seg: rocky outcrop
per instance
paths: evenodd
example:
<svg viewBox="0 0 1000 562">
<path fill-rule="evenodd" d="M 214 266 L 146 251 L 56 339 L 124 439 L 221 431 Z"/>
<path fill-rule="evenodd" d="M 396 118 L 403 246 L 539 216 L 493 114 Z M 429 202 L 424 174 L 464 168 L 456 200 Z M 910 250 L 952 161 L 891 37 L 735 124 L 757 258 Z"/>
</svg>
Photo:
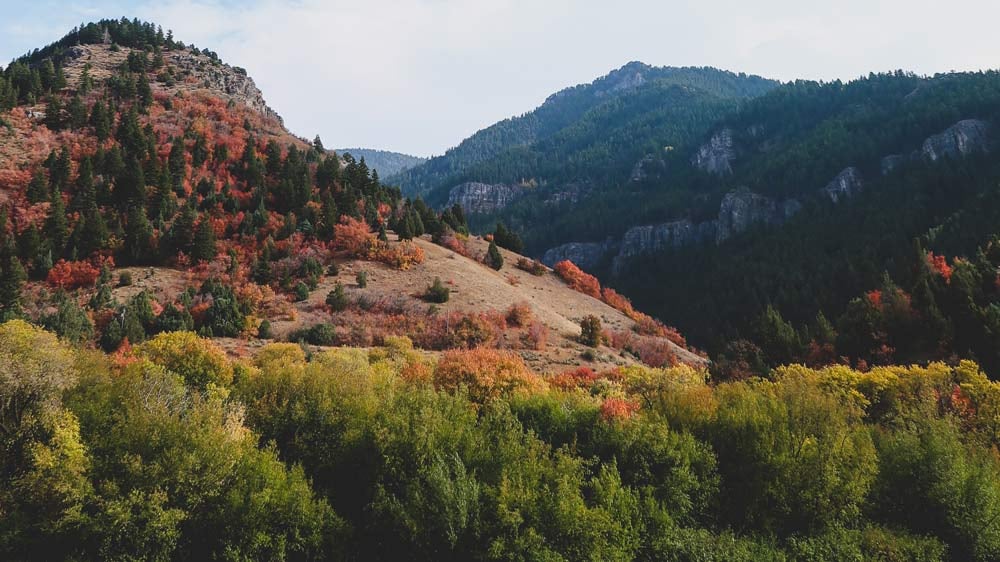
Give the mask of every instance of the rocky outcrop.
<svg viewBox="0 0 1000 562">
<path fill-rule="evenodd" d="M 863 182 L 859 168 L 855 167 L 848 167 L 843 170 L 823 188 L 823 193 L 835 203 L 851 197 L 863 189 Z"/>
<path fill-rule="evenodd" d="M 968 155 L 974 152 L 988 151 L 988 123 L 975 119 L 968 119 L 959 122 L 940 133 L 932 136 L 925 140 L 920 150 L 921 156 L 932 162 L 944 157 L 959 157 Z"/>
<path fill-rule="evenodd" d="M 173 51 L 169 55 L 169 61 L 180 70 L 189 73 L 202 83 L 203 87 L 222 93 L 263 115 L 275 118 L 281 121 L 281 117 L 267 105 L 260 90 L 256 86 L 252 78 L 248 76 L 244 69 L 219 62 L 204 55 L 196 55 L 190 50 Z"/>
<path fill-rule="evenodd" d="M 741 189 L 726 194 L 720 206 L 718 217 L 716 221 L 715 238 L 716 243 L 720 243 L 756 224 L 777 225 L 782 223 L 793 214 L 799 210 L 800 206 L 797 201 L 792 200 L 780 202 L 745 189 Z"/>
<path fill-rule="evenodd" d="M 704 144 L 698 150 L 692 159 L 692 164 L 698 168 L 712 174 L 720 176 L 732 173 L 732 164 L 736 156 L 734 148 L 733 133 L 731 129 L 725 128 L 716 133 Z"/>
<path fill-rule="evenodd" d="M 563 260 L 569 260 L 585 270 L 594 271 L 608 255 L 614 252 L 614 243 L 610 240 L 604 243 L 568 243 L 550 249 L 543 254 L 541 261 L 550 267 Z"/>
<path fill-rule="evenodd" d="M 489 184 L 478 182 L 467 182 L 454 186 L 449 193 L 448 207 L 459 203 L 467 213 L 487 214 L 505 208 L 523 194 L 523 189 L 517 186 L 502 184 Z"/>
</svg>

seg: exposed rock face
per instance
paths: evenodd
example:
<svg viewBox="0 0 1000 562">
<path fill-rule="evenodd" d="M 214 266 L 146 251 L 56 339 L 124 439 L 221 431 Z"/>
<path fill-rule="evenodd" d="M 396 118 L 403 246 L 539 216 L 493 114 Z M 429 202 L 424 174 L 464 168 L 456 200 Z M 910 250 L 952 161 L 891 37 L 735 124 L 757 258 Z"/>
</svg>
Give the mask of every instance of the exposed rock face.
<svg viewBox="0 0 1000 562">
<path fill-rule="evenodd" d="M 855 167 L 848 167 L 843 170 L 823 188 L 823 192 L 835 203 L 848 198 L 859 192 L 863 189 L 863 183 L 860 171 Z"/>
<path fill-rule="evenodd" d="M 732 163 L 736 157 L 733 145 L 733 133 L 731 129 L 725 128 L 713 135 L 708 142 L 701 146 L 691 161 L 696 167 L 712 174 L 720 176 L 732 173 Z"/>
<path fill-rule="evenodd" d="M 266 104 L 262 93 L 243 69 L 225 64 L 220 64 L 202 55 L 195 55 L 189 49 L 170 53 L 170 61 L 180 69 L 188 71 L 202 81 L 204 87 L 224 93 L 237 101 L 241 102 L 253 110 L 263 115 L 273 117 L 281 121 L 280 116 Z"/>
<path fill-rule="evenodd" d="M 798 209 L 797 202 L 790 206 L 745 189 L 741 189 L 726 194 L 721 204 L 715 230 L 715 243 L 720 243 L 756 224 L 775 225 L 780 224 L 786 220 L 786 208 L 794 214 Z"/>
<path fill-rule="evenodd" d="M 614 243 L 609 241 L 604 243 L 568 243 L 550 249 L 543 254 L 541 261 L 550 267 L 563 260 L 569 260 L 585 270 L 594 270 L 609 253 L 613 252 Z"/>
<path fill-rule="evenodd" d="M 955 157 L 964 156 L 979 151 L 988 151 L 988 125 L 984 121 L 973 119 L 969 119 L 958 122 L 944 131 L 925 140 L 920 152 L 923 157 L 933 162 L 943 157 Z"/>
<path fill-rule="evenodd" d="M 627 261 L 636 257 L 669 248 L 679 248 L 685 246 L 704 243 L 716 239 L 716 221 L 709 221 L 698 223 L 685 219 L 666 223 L 634 227 L 626 231 L 619 246 L 618 254 L 613 258 L 612 264 L 614 271 L 619 271 Z"/>
<path fill-rule="evenodd" d="M 523 194 L 522 188 L 516 186 L 503 184 L 488 184 L 477 182 L 466 182 L 453 187 L 449 193 L 448 206 L 460 204 L 466 212 L 483 214 L 493 212 L 506 207 Z"/>
</svg>

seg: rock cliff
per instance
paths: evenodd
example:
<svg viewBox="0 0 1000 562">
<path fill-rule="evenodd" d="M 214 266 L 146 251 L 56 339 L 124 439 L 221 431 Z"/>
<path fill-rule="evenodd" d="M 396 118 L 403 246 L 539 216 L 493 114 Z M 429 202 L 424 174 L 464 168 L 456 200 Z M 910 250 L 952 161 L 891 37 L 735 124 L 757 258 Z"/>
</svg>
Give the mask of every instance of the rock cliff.
<svg viewBox="0 0 1000 562">
<path fill-rule="evenodd" d="M 940 133 L 932 136 L 925 140 L 921 148 L 920 152 L 923 157 L 932 162 L 944 157 L 960 157 L 979 151 L 988 151 L 988 126 L 986 122 L 975 119 L 966 119 L 959 122 Z"/>
<path fill-rule="evenodd" d="M 523 194 L 524 189 L 518 186 L 502 184 L 489 184 L 478 182 L 467 182 L 455 186 L 450 191 L 447 205 L 460 204 L 467 213 L 477 213 L 482 214 L 494 212 L 509 205 Z"/>
<path fill-rule="evenodd" d="M 823 192 L 829 197 L 832 202 L 837 203 L 842 200 L 849 198 L 858 193 L 863 189 L 863 182 L 860 170 L 855 167 L 848 167 L 843 170 L 823 188 Z"/>
<path fill-rule="evenodd" d="M 732 173 L 732 164 L 736 156 L 734 148 L 733 133 L 731 129 L 726 128 L 721 130 L 710 137 L 709 141 L 700 147 L 692 159 L 692 164 L 698 168 L 715 175 L 720 176 Z"/>
</svg>

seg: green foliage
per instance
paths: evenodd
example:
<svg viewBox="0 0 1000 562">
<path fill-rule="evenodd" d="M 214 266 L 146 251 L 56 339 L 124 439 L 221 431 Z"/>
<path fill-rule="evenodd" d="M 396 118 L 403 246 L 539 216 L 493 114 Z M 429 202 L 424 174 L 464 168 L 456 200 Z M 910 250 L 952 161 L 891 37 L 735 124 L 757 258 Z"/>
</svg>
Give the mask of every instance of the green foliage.
<svg viewBox="0 0 1000 562">
<path fill-rule="evenodd" d="M 581 320 L 580 325 L 581 329 L 580 342 L 590 347 L 599 347 L 603 341 L 602 326 L 599 318 L 593 315 L 589 315 Z"/>
<path fill-rule="evenodd" d="M 494 270 L 500 270 L 504 263 L 504 261 L 495 241 L 491 241 L 489 245 L 487 253 L 484 259 L 486 264 Z"/>
<path fill-rule="evenodd" d="M 368 272 L 364 270 L 359 270 L 356 275 L 356 283 L 358 287 L 363 289 L 367 287 L 368 277 Z"/>
<path fill-rule="evenodd" d="M 442 283 L 439 277 L 435 277 L 433 283 L 429 286 L 425 292 L 424 298 L 429 302 L 433 303 L 442 304 L 448 302 L 450 295 L 450 289 Z"/>
<path fill-rule="evenodd" d="M 349 301 L 342 284 L 338 281 L 335 284 L 333 289 L 326 295 L 325 303 L 335 312 L 342 312 L 348 307 Z"/>
</svg>

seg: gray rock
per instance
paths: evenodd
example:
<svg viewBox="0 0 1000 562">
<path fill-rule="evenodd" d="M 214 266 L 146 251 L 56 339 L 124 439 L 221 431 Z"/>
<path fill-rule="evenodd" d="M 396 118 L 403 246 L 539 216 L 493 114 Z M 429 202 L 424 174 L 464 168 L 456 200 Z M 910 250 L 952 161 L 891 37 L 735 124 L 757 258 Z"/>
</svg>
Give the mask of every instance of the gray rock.
<svg viewBox="0 0 1000 562">
<path fill-rule="evenodd" d="M 848 198 L 860 192 L 863 188 L 863 181 L 859 170 L 855 167 L 848 167 L 843 170 L 823 188 L 823 192 L 835 203 Z"/>
<path fill-rule="evenodd" d="M 717 222 L 715 239 L 716 243 L 720 243 L 735 235 L 747 230 L 750 226 L 758 224 L 773 225 L 781 224 L 786 218 L 787 213 L 797 212 L 796 204 L 789 206 L 743 188 L 727 193 L 720 206 Z"/>
<path fill-rule="evenodd" d="M 562 260 L 569 260 L 583 269 L 591 272 L 599 266 L 609 253 L 613 251 L 614 243 L 610 240 L 603 243 L 588 243 L 572 242 L 549 249 L 543 255 L 540 261 L 551 267 Z"/>
<path fill-rule="evenodd" d="M 612 261 L 612 268 L 617 274 L 627 262 L 635 258 L 669 248 L 677 248 L 714 241 L 716 234 L 716 221 L 709 221 L 698 223 L 686 219 L 660 224 L 634 227 L 628 230 L 623 236 L 617 254 Z"/>
<path fill-rule="evenodd" d="M 466 212 L 483 214 L 493 212 L 506 207 L 522 195 L 524 190 L 517 186 L 502 184 L 489 184 L 478 182 L 466 182 L 453 187 L 449 193 L 448 206 L 460 204 Z"/>
<path fill-rule="evenodd" d="M 920 152 L 923 157 L 932 162 L 944 157 L 956 157 L 965 156 L 978 151 L 988 152 L 988 124 L 984 121 L 973 119 L 968 119 L 959 122 L 940 133 L 932 136 L 925 140 Z"/>
<path fill-rule="evenodd" d="M 282 121 L 281 117 L 272 109 L 266 103 L 261 92 L 243 69 L 214 61 L 203 55 L 196 55 L 187 49 L 170 53 L 170 62 L 182 70 L 189 72 L 203 83 L 206 88 L 221 92 L 261 114 Z"/>
<path fill-rule="evenodd" d="M 725 128 L 714 134 L 705 144 L 700 147 L 692 159 L 692 164 L 698 168 L 715 175 L 720 176 L 732 173 L 732 164 L 736 156 L 734 148 L 733 133 L 731 129 Z"/>
</svg>

